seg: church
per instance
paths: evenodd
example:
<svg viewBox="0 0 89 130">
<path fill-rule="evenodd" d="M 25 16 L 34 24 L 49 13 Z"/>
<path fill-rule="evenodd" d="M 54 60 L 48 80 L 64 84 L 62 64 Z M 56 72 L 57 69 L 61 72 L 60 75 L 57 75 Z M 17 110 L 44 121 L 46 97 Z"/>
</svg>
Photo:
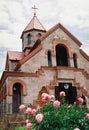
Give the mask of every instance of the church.
<svg viewBox="0 0 89 130">
<path fill-rule="evenodd" d="M 74 103 L 77 97 L 81 96 L 86 97 L 87 101 L 87 105 L 88 104 L 89 96 L 89 56 L 81 49 L 82 43 L 70 32 L 60 23 L 58 23 L 52 27 L 52 28 L 47 31 L 36 16 L 36 12 L 34 12 L 34 15 L 31 20 L 22 32 L 21 36 L 22 42 L 22 50 L 21 52 L 15 51 L 8 51 L 6 57 L 5 71 L 3 71 L 0 82 L 0 111 L 4 111 L 6 113 L 15 113 L 19 111 L 19 108 L 20 104 L 30 105 L 34 107 L 37 107 L 42 106 L 41 95 L 43 92 L 55 95 L 56 99 L 60 98 L 59 97 L 59 92 L 61 91 L 65 91 L 66 95 L 66 101 L 70 104 Z"/>
</svg>

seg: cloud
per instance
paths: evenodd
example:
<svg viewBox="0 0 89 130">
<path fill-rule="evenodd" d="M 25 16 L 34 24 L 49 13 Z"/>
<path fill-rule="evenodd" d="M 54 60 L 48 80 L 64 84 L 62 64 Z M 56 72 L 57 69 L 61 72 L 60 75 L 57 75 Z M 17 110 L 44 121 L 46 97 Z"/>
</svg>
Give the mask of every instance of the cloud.
<svg viewBox="0 0 89 130">
<path fill-rule="evenodd" d="M 1 75 L 3 70 L 5 70 L 5 64 L 6 54 L 9 49 L 4 47 L 1 47 L 0 50 L 0 77 Z"/>
<path fill-rule="evenodd" d="M 89 27 L 89 22 L 86 21 L 89 21 L 89 19 L 87 19 L 89 16 L 89 12 L 88 14 L 89 10 L 89 6 L 87 5 L 89 5 L 89 1 L 84 2 L 86 1 L 83 0 L 82 1 L 80 0 L 71 0 L 73 1 L 69 0 L 67 5 L 67 1 L 65 0 L 63 0 L 61 4 L 62 8 L 62 11 L 60 15 L 61 22 L 67 25 L 74 26 L 76 25 L 77 26 L 80 28 L 84 27 L 84 23 Z M 65 4 L 65 6 L 63 6 L 63 1 Z M 88 24 L 86 24 L 87 22 Z"/>
</svg>

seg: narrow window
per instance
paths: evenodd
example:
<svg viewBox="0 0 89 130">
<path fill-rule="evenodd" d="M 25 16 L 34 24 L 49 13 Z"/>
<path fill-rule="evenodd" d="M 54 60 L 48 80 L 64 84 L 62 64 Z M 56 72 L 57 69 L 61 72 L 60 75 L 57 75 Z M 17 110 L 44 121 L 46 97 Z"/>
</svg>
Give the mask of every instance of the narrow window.
<svg viewBox="0 0 89 130">
<path fill-rule="evenodd" d="M 77 59 L 76 54 L 73 54 L 73 60 L 75 69 L 76 68 L 78 68 L 77 61 Z"/>
<path fill-rule="evenodd" d="M 51 51 L 48 51 L 48 55 L 47 53 L 48 59 L 48 66 L 52 66 L 52 60 Z"/>
<path fill-rule="evenodd" d="M 22 44 L 24 42 L 24 38 L 22 38 Z"/>
<path fill-rule="evenodd" d="M 38 33 L 37 35 L 38 39 L 41 35 L 41 33 Z"/>
<path fill-rule="evenodd" d="M 28 44 L 31 44 L 32 40 L 32 37 L 30 33 L 28 36 Z"/>
</svg>

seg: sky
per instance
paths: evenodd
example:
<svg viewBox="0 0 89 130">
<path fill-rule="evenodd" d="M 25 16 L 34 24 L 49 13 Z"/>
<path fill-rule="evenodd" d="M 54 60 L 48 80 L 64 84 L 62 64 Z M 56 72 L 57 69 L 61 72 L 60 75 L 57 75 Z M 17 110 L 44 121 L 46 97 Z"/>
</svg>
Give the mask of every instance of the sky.
<svg viewBox="0 0 89 130">
<path fill-rule="evenodd" d="M 47 30 L 48 30 L 55 25 L 60 22 L 63 26 L 69 30 L 74 36 L 82 42 L 82 44 L 81 48 L 89 55 L 89 0 L 44 0 L 46 1 L 40 0 L 0 0 L 0 78 L 5 68 L 5 67 L 7 51 L 22 51 L 22 42 L 20 38 L 22 32 L 26 26 L 30 21 L 32 18 L 34 14 L 34 10 L 31 8 L 35 5 L 38 8 L 36 12 L 37 17 L 46 29 Z"/>
</svg>

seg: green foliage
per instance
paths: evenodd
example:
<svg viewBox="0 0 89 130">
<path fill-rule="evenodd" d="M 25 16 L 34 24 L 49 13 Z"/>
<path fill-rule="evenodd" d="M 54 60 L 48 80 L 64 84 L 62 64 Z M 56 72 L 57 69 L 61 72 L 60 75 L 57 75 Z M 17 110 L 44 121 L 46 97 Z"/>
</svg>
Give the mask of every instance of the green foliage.
<svg viewBox="0 0 89 130">
<path fill-rule="evenodd" d="M 42 94 L 42 101 L 44 101 L 44 105 L 43 108 L 37 110 L 34 116 L 33 112 L 35 112 L 29 108 L 26 109 L 27 115 L 27 119 L 29 120 L 26 120 L 26 128 L 24 126 L 24 129 L 14 129 L 17 130 L 25 130 L 27 128 L 27 130 L 89 130 L 89 113 L 87 108 L 85 107 L 87 106 L 82 105 L 83 103 L 83 99 L 81 97 L 77 99 L 76 100 L 74 104 L 67 104 L 65 100 L 65 94 L 62 90 L 62 92 L 60 92 L 60 101 L 56 100 L 55 99 L 53 95 L 48 95 L 45 93 Z"/>
<path fill-rule="evenodd" d="M 26 129 L 25 125 L 24 127 L 15 128 L 15 130 L 26 130 Z"/>
<path fill-rule="evenodd" d="M 47 104 L 43 107 L 44 108 L 38 111 L 44 114 L 44 118 L 43 118 L 42 122 L 38 123 L 34 120 L 34 122 L 31 128 L 31 130 L 74 130 L 75 128 L 79 128 L 81 130 L 89 130 L 89 120 L 87 117 L 86 119 L 87 108 L 85 106 L 81 105 L 70 105 L 63 103 L 65 104 L 60 104 L 62 105 L 58 108 L 54 108 L 53 104 L 51 103 L 45 103 Z"/>
</svg>

